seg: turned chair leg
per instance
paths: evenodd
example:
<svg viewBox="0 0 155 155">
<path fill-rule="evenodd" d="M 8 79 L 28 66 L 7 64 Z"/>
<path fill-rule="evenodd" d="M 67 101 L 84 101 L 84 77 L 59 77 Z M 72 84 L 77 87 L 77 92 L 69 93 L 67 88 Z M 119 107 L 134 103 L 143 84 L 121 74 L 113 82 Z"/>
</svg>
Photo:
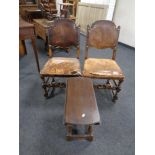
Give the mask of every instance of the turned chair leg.
<svg viewBox="0 0 155 155">
<path fill-rule="evenodd" d="M 117 85 L 116 86 L 116 90 L 112 90 L 113 95 L 112 100 L 114 103 L 118 98 L 118 93 L 119 93 L 121 89 L 121 85 L 123 81 L 124 80 L 119 80 Z"/>
<path fill-rule="evenodd" d="M 44 96 L 47 97 L 48 97 L 48 92 L 45 80 L 45 78 L 41 76 L 42 82 L 43 80 L 42 87 L 44 90 Z"/>
<path fill-rule="evenodd" d="M 44 90 L 44 96 L 47 97 L 48 97 L 48 93 L 47 88 L 43 83 L 42 87 Z"/>
<path fill-rule="evenodd" d="M 50 59 L 53 55 L 53 50 L 51 45 L 49 45 L 48 48 L 48 55 Z"/>
</svg>

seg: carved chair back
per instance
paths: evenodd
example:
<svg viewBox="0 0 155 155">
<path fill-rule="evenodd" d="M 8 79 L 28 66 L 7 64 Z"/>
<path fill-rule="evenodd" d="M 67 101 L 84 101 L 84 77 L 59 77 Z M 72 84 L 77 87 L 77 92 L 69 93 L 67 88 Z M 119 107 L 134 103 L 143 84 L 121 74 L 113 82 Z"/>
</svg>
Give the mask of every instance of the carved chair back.
<svg viewBox="0 0 155 155">
<path fill-rule="evenodd" d="M 52 47 L 56 47 L 67 48 L 73 46 L 77 47 L 78 49 L 79 47 L 79 42 L 80 32 L 80 28 L 76 26 L 75 22 L 71 20 L 64 18 L 58 18 L 60 19 L 55 19 L 53 24 L 52 25 L 51 29 L 49 29 L 48 38 L 48 42 Z"/>
<path fill-rule="evenodd" d="M 89 57 L 88 56 L 88 48 L 90 47 L 94 47 L 98 49 L 102 49 L 109 48 L 113 49 L 113 54 L 112 59 L 115 59 L 116 54 L 116 50 L 118 42 L 119 33 L 120 29 L 120 27 L 119 25 L 116 29 L 116 25 L 111 21 L 105 20 L 100 20 L 95 22 L 90 26 L 92 27 L 88 26 L 87 27 L 87 34 L 86 49 L 86 53 L 85 58 Z"/>
<path fill-rule="evenodd" d="M 52 20 L 57 17 L 56 16 L 55 14 L 57 13 L 55 0 L 51 1 L 47 0 L 41 0 L 40 4 L 39 5 L 40 10 L 41 9 L 43 17 L 49 19 L 47 20 Z"/>
<path fill-rule="evenodd" d="M 42 0 L 41 3 L 40 3 L 43 8 L 42 7 L 43 11 L 47 12 L 51 12 L 51 8 L 50 5 L 49 0 Z"/>
<path fill-rule="evenodd" d="M 45 17 L 46 19 L 46 13 L 48 12 L 49 13 L 51 9 L 50 10 L 49 1 L 47 0 L 41 0 L 41 4 L 40 2 L 39 7 L 41 10 L 44 18 Z"/>
</svg>

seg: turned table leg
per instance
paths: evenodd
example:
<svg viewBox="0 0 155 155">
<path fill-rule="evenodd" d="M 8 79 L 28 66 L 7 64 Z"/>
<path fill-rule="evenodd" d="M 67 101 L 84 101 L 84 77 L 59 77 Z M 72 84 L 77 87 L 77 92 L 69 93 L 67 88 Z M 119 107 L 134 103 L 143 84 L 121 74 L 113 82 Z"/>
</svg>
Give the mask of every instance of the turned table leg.
<svg viewBox="0 0 155 155">
<path fill-rule="evenodd" d="M 87 140 L 90 141 L 94 140 L 93 139 L 93 133 L 92 135 L 93 130 L 93 126 L 91 125 L 89 125 L 88 128 L 88 136 Z"/>
<path fill-rule="evenodd" d="M 72 140 L 72 125 L 68 125 L 68 123 L 66 126 L 67 130 L 67 134 L 66 138 L 68 141 Z"/>
</svg>

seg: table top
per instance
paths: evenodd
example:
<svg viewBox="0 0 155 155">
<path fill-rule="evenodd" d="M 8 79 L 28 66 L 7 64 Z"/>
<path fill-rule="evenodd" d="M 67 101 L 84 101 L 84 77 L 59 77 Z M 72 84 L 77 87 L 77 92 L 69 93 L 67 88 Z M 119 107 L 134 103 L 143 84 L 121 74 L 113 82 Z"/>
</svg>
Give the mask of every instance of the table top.
<svg viewBox="0 0 155 155">
<path fill-rule="evenodd" d="M 32 8 L 28 8 L 30 9 L 25 9 L 26 12 L 31 13 L 37 12 L 41 12 L 41 10 L 40 9 Z"/>
<path fill-rule="evenodd" d="M 50 21 L 46 19 L 33 19 L 34 23 L 36 23 L 44 27 L 44 28 L 48 28 L 52 26 L 53 22 L 54 21 Z"/>
<path fill-rule="evenodd" d="M 20 4 L 19 7 L 31 7 L 32 5 L 32 7 L 36 6 L 37 8 L 38 4 Z"/>
<path fill-rule="evenodd" d="M 100 118 L 98 109 L 95 95 L 93 85 L 92 80 L 87 78 L 81 78 L 77 77 L 79 78 L 71 78 L 67 80 L 66 100 L 65 109 L 65 123 L 72 124 L 79 124 L 83 125 L 94 124 L 99 124 L 100 122 Z"/>
</svg>

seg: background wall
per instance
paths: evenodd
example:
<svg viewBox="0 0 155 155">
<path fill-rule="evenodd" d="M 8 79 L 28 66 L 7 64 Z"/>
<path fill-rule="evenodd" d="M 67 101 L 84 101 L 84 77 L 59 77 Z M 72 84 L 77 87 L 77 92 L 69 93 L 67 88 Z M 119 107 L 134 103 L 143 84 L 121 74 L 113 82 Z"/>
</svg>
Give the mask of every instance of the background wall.
<svg viewBox="0 0 155 155">
<path fill-rule="evenodd" d="M 115 4 L 117 0 L 81 0 L 81 2 L 88 3 L 100 4 L 103 5 L 101 4 L 108 5 L 109 5 L 109 9 L 108 10 L 106 19 L 108 20 L 112 20 L 114 9 L 115 8 Z"/>
<path fill-rule="evenodd" d="M 107 4 L 109 5 L 109 9 L 108 14 L 106 19 L 111 20 L 113 15 L 113 21 L 117 24 L 116 25 L 121 25 L 120 38 L 119 36 L 119 41 L 130 46 L 135 47 L 135 0 L 92 0 L 93 1 L 87 0 L 81 0 L 81 2 L 91 3 L 102 4 Z M 57 0 L 57 8 L 59 11 L 59 7 L 58 2 L 62 2 L 62 0 Z M 113 13 L 114 7 L 115 5 L 115 9 L 114 14 Z M 116 1 L 116 3 L 114 2 Z"/>
<path fill-rule="evenodd" d="M 114 11 L 113 21 L 114 21 L 116 25 L 120 25 L 121 27 L 120 35 L 119 40 L 121 42 L 133 47 L 135 47 L 135 3 L 134 5 L 135 1 L 133 0 L 116 0 L 115 13 Z"/>
</svg>

